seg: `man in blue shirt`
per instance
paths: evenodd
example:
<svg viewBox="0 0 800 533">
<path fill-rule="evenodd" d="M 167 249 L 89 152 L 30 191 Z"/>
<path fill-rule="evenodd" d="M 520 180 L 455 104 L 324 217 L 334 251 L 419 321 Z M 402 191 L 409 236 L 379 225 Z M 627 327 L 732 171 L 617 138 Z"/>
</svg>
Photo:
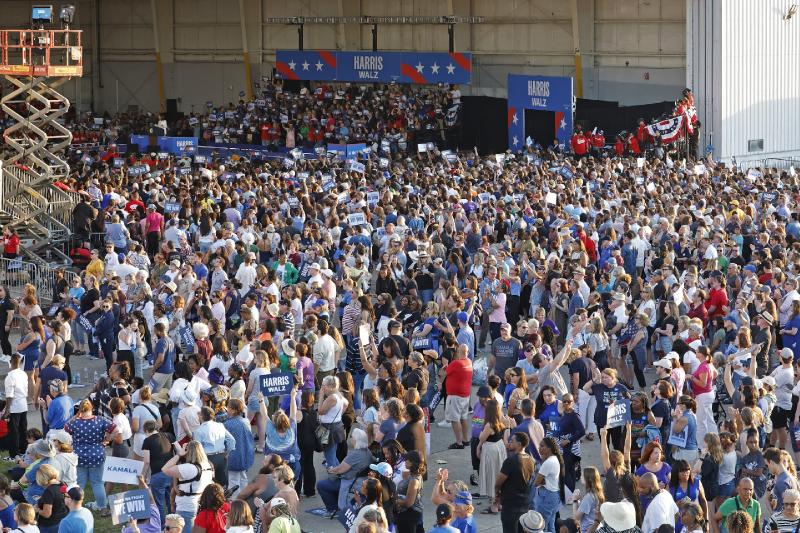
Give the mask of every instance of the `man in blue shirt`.
<svg viewBox="0 0 800 533">
<path fill-rule="evenodd" d="M 457 314 L 457 318 L 459 327 L 456 337 L 457 344 L 464 344 L 467 348 L 467 356 L 469 360 L 473 360 L 475 347 L 475 335 L 474 331 L 468 323 L 469 317 L 466 312 L 461 311 Z"/>
<path fill-rule="evenodd" d="M 193 439 L 201 444 L 215 470 L 214 480 L 224 486 L 228 486 L 228 454 L 236 448 L 236 441 L 223 424 L 215 421 L 214 412 L 210 407 L 204 406 L 201 410 L 202 423 L 192 435 Z"/>
<path fill-rule="evenodd" d="M 45 425 L 44 429 L 48 430 L 53 429 L 63 429 L 67 421 L 72 417 L 74 402 L 71 397 L 67 394 L 67 384 L 65 380 L 59 379 L 52 379 L 48 385 L 50 397 L 48 404 L 48 399 L 39 400 L 47 405 Z M 56 354 L 56 358 L 64 358 Z"/>
<path fill-rule="evenodd" d="M 58 529 L 58 533 L 93 533 L 94 524 L 94 520 L 91 512 L 83 507 L 84 494 L 82 489 L 76 486 L 69 489 L 64 496 L 64 501 L 70 511 L 68 515 L 60 522 Z"/>
</svg>

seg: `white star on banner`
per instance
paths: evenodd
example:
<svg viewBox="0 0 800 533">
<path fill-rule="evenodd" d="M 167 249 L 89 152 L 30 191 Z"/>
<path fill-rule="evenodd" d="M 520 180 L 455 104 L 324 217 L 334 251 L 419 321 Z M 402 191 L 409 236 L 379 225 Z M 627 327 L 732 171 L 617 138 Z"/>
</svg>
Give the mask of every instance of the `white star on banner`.
<svg viewBox="0 0 800 533">
<path fill-rule="evenodd" d="M 512 123 L 515 125 L 517 125 L 518 121 L 518 115 L 515 113 L 512 118 Z"/>
<path fill-rule="evenodd" d="M 512 144 L 515 146 L 517 146 L 519 144 L 519 140 L 517 136 L 513 136 L 513 140 Z"/>
<path fill-rule="evenodd" d="M 295 70 L 296 63 L 294 61 L 290 61 L 288 64 L 291 70 Z"/>
<path fill-rule="evenodd" d="M 316 65 L 317 71 L 321 71 L 323 66 L 324 65 L 320 62 L 322 61 L 318 61 L 315 65 Z"/>
<path fill-rule="evenodd" d="M 566 125 L 566 121 L 562 118 L 559 129 L 565 129 L 567 124 Z"/>
<path fill-rule="evenodd" d="M 303 70 L 307 71 L 309 67 L 309 63 L 306 61 L 305 60 L 302 64 Z"/>
<path fill-rule="evenodd" d="M 438 74 L 439 68 L 438 64 L 434 63 L 431 67 L 432 74 Z"/>
<path fill-rule="evenodd" d="M 455 67 L 451 62 L 446 68 L 448 72 L 449 75 L 453 75 L 454 73 Z"/>
<path fill-rule="evenodd" d="M 421 62 L 416 65 L 416 69 L 420 75 L 423 71 L 424 67 L 421 63 Z"/>
</svg>

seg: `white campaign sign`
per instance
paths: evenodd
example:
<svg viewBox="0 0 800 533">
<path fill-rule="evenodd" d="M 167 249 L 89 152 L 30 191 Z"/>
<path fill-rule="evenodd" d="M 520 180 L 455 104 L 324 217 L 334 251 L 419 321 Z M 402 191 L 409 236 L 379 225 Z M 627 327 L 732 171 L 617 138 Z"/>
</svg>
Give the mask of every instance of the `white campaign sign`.
<svg viewBox="0 0 800 533">
<path fill-rule="evenodd" d="M 366 223 L 366 219 L 364 213 L 353 213 L 348 215 L 348 225 L 355 226 L 362 225 Z"/>
<path fill-rule="evenodd" d="M 107 456 L 103 466 L 102 481 L 106 482 L 130 484 L 131 485 L 138 485 L 138 476 L 142 473 L 144 465 L 142 461 Z"/>
</svg>

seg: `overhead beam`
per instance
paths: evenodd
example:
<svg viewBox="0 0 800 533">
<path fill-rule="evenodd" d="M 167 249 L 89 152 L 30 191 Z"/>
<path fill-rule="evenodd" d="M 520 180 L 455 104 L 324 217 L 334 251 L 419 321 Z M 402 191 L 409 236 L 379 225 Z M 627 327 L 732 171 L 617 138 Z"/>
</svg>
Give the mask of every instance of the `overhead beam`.
<svg viewBox="0 0 800 533">
<path fill-rule="evenodd" d="M 159 93 L 159 104 L 160 112 L 162 113 L 166 112 L 166 101 L 164 83 L 164 79 L 163 66 L 161 58 L 161 53 L 160 40 L 158 26 L 158 20 L 156 0 L 151 0 L 152 24 L 154 40 L 156 70 Z"/>
<path fill-rule="evenodd" d="M 244 64 L 245 76 L 245 88 L 248 100 L 249 101 L 253 100 L 253 85 L 251 69 L 251 64 L 249 52 L 249 47 L 247 39 L 246 22 L 244 0 L 239 0 L 240 24 L 242 44 L 242 55 Z"/>
</svg>

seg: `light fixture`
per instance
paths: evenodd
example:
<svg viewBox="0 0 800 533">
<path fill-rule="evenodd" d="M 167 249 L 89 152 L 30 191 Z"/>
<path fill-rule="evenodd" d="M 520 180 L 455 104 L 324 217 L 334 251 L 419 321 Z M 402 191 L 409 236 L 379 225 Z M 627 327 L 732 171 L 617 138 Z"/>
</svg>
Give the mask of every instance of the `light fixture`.
<svg viewBox="0 0 800 533">
<path fill-rule="evenodd" d="M 72 24 L 74 19 L 75 11 L 75 6 L 71 4 L 64 4 L 60 6 L 59 13 L 59 19 L 61 23 L 67 26 Z"/>
<path fill-rule="evenodd" d="M 787 21 L 789 20 L 797 13 L 798 9 L 798 4 L 792 4 L 789 8 L 789 9 L 787 13 L 783 18 L 783 20 Z"/>
</svg>

